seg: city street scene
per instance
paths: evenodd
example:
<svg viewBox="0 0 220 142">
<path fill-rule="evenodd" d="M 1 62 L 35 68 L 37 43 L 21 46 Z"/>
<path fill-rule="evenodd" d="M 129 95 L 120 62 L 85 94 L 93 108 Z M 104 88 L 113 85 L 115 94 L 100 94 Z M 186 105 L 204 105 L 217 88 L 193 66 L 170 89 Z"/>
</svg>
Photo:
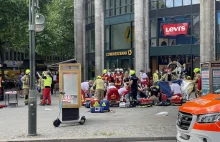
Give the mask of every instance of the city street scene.
<svg viewBox="0 0 220 142">
<path fill-rule="evenodd" d="M 220 34 L 220 0 L 0 0 L 0 129 L 0 141 L 7 142 L 15 141 L 24 142 L 165 142 L 219 142 L 220 136 Z"/>
</svg>

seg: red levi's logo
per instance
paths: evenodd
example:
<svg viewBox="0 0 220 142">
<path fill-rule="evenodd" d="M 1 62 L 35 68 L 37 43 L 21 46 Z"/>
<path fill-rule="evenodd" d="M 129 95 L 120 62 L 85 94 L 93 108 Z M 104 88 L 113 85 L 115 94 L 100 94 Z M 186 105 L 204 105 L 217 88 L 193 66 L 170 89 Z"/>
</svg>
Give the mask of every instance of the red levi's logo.
<svg viewBox="0 0 220 142">
<path fill-rule="evenodd" d="M 164 32 L 164 36 L 176 36 L 181 34 L 186 35 L 189 27 L 189 23 L 179 23 L 175 24 L 164 24 L 163 27 Z"/>
</svg>

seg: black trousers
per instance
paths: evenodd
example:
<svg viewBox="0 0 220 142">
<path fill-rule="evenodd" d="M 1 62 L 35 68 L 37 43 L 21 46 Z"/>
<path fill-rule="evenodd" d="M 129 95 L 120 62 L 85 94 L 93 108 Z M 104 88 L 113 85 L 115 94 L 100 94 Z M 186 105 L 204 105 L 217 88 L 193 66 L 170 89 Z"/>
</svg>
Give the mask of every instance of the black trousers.
<svg viewBox="0 0 220 142">
<path fill-rule="evenodd" d="M 54 85 L 55 87 L 55 82 L 52 82 L 51 87 L 51 95 L 53 95 Z"/>
<path fill-rule="evenodd" d="M 137 100 L 137 94 L 138 90 L 136 89 L 131 89 L 131 95 L 133 100 Z"/>
</svg>

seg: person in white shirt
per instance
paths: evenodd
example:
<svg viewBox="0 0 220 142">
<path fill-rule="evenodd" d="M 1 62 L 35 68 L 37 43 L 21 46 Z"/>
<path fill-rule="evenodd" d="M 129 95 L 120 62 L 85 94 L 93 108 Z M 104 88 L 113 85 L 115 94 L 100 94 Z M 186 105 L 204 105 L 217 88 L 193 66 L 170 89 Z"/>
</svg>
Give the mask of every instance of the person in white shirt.
<svg viewBox="0 0 220 142">
<path fill-rule="evenodd" d="M 142 70 L 140 72 L 140 76 L 141 84 L 145 86 L 147 85 L 147 81 L 148 77 L 146 73 Z"/>
<path fill-rule="evenodd" d="M 179 84 L 175 83 L 169 82 L 169 85 L 171 90 L 171 94 L 174 95 L 181 95 L 181 88 Z"/>
<path fill-rule="evenodd" d="M 89 94 L 89 90 L 90 86 L 94 85 L 93 84 L 93 81 L 91 80 L 87 82 L 82 82 L 81 85 L 81 92 L 83 95 L 85 99 L 85 95 L 88 95 Z"/>
</svg>

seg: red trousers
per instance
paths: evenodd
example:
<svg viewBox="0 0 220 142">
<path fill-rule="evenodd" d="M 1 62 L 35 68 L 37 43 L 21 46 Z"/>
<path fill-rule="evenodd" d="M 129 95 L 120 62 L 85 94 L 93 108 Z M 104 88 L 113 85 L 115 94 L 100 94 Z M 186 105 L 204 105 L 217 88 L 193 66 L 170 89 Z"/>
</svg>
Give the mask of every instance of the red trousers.
<svg viewBox="0 0 220 142">
<path fill-rule="evenodd" d="M 46 100 L 47 98 L 48 100 L 48 104 L 51 104 L 51 98 L 50 94 L 51 88 L 44 88 L 43 97 L 42 104 L 45 104 Z"/>
<path fill-rule="evenodd" d="M 108 92 L 107 96 L 107 100 L 110 101 L 112 100 L 112 96 L 115 95 L 116 97 L 116 101 L 120 101 L 120 94 L 119 96 L 118 89 L 116 88 L 111 88 Z"/>
<path fill-rule="evenodd" d="M 119 89 L 121 88 L 121 85 L 115 85 L 116 88 Z"/>
</svg>

